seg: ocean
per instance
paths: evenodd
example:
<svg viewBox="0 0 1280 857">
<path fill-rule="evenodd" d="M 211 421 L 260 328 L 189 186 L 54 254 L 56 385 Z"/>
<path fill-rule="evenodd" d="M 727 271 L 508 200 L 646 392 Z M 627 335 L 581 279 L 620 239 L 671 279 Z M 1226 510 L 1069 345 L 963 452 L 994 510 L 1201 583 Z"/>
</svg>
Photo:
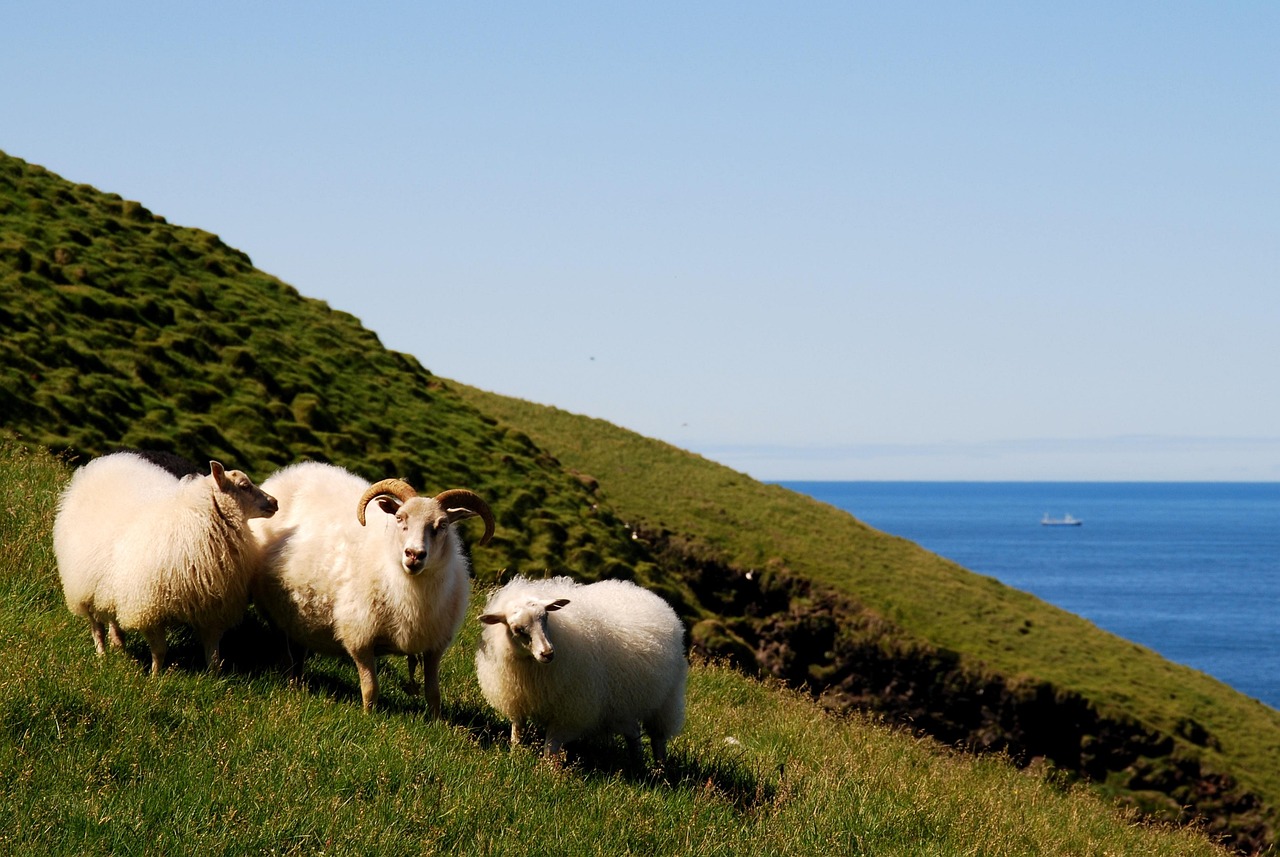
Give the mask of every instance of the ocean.
<svg viewBox="0 0 1280 857">
<path fill-rule="evenodd" d="M 1101 628 L 1152 649 L 1171 660 L 1198 669 L 1271 706 L 1280 709 L 1280 483 L 984 483 L 791 481 L 778 483 L 847 511 L 866 524 L 915 542 L 975 572 L 988 575 L 1089 620 Z M 1083 521 L 1082 526 L 1041 526 L 1045 515 L 1058 520 L 1068 515 Z"/>
</svg>

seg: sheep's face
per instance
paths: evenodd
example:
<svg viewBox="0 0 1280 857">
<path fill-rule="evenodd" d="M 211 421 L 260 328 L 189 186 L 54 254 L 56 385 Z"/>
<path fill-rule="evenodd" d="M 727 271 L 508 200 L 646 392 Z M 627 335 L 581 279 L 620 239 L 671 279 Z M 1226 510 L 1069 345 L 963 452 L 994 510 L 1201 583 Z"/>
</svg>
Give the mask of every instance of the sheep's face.
<svg viewBox="0 0 1280 857">
<path fill-rule="evenodd" d="M 424 497 L 414 497 L 402 503 L 395 498 L 378 497 L 378 505 L 386 512 L 394 517 L 399 534 L 400 555 L 399 560 L 403 571 L 410 576 L 416 576 L 429 566 L 437 564 L 450 556 L 453 550 L 451 520 L 449 514 L 432 499 Z"/>
<path fill-rule="evenodd" d="M 493 625 L 503 624 L 513 651 L 518 657 L 530 658 L 539 663 L 550 663 L 555 657 L 555 648 L 547 634 L 547 623 L 548 613 L 556 611 L 570 602 L 567 598 L 550 601 L 532 599 L 503 613 L 488 613 L 479 617 L 482 623 Z"/>
<path fill-rule="evenodd" d="M 260 518 L 269 518 L 278 511 L 278 504 L 276 499 L 255 485 L 245 473 L 237 470 L 226 470 L 218 461 L 210 461 L 210 476 L 219 491 L 231 499 L 238 505 L 245 519 Z"/>
<path fill-rule="evenodd" d="M 361 526 L 366 526 L 367 507 L 374 502 L 385 513 L 393 517 L 400 534 L 395 544 L 396 558 L 407 575 L 414 576 L 428 568 L 446 566 L 457 553 L 452 524 L 473 516 L 480 516 L 486 524 L 485 533 L 479 544 L 485 544 L 493 536 L 494 520 L 488 505 L 477 495 L 466 489 L 452 489 L 444 491 L 432 498 L 419 496 L 412 486 L 400 479 L 387 478 L 369 486 L 357 502 L 356 517 Z"/>
</svg>

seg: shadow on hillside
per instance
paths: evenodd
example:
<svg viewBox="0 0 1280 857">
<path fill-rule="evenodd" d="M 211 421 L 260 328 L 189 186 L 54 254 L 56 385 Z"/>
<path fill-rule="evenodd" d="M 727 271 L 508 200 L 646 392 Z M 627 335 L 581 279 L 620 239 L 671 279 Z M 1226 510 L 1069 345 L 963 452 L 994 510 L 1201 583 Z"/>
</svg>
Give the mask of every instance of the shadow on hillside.
<svg viewBox="0 0 1280 857">
<path fill-rule="evenodd" d="M 220 645 L 224 672 L 254 677 L 266 674 L 278 673 L 286 674 L 289 657 L 284 636 L 261 619 L 251 608 L 242 621 L 225 633 Z M 193 631 L 185 626 L 176 626 L 168 632 L 169 646 L 166 661 L 166 669 L 194 673 L 205 672 L 206 664 L 203 648 Z M 150 669 L 151 654 L 145 641 L 138 632 L 126 632 L 126 652 L 145 669 Z"/>
<path fill-rule="evenodd" d="M 690 750 L 677 737 L 663 766 L 654 765 L 646 739 L 644 764 L 638 766 L 631 758 L 621 737 L 584 739 L 567 746 L 566 770 L 587 780 L 620 779 L 651 788 L 695 792 L 727 802 L 740 812 L 751 812 L 770 804 L 778 794 L 778 778 L 760 775 L 740 754 L 725 750 L 705 752 Z M 276 676 L 282 684 L 289 682 L 296 652 L 284 635 L 251 610 L 244 620 L 225 635 L 222 646 L 224 673 L 249 677 Z M 500 751 L 509 748 L 510 724 L 488 706 L 451 696 L 446 687 L 442 713 L 444 722 L 463 728 L 479 747 Z M 360 706 L 359 682 L 349 658 L 310 657 L 299 681 L 303 691 Z M 421 697 L 407 692 L 404 674 L 380 661 L 380 710 L 390 714 L 422 716 L 427 708 Z M 168 669 L 198 674 L 206 669 L 202 647 L 190 629 L 178 628 L 169 635 Z M 126 651 L 144 670 L 150 667 L 150 653 L 140 635 L 129 634 Z M 510 752 L 536 753 L 543 738 L 535 730 L 525 745 Z"/>
<path fill-rule="evenodd" d="M 654 765 L 646 740 L 644 765 L 638 767 L 630 756 L 622 739 L 616 736 L 609 738 L 588 738 L 567 745 L 566 770 L 587 780 L 619 779 L 653 788 L 696 792 L 725 801 L 741 812 L 751 812 L 769 804 L 777 797 L 778 786 L 751 768 L 744 759 L 728 752 L 696 753 L 681 746 L 681 740 L 676 738 L 663 766 Z M 466 729 L 477 744 L 486 749 L 501 749 L 510 747 L 510 724 L 490 708 L 463 703 L 451 705 L 445 700 L 445 719 Z M 523 747 L 510 748 L 511 752 L 537 753 L 542 744 L 542 733 L 531 729 Z"/>
<path fill-rule="evenodd" d="M 359 683 L 351 659 L 308 656 L 305 669 L 298 673 L 302 650 L 251 608 L 243 620 L 224 635 L 221 645 L 222 674 L 250 678 L 268 677 L 277 679 L 283 685 L 295 679 L 306 692 L 320 694 L 336 700 L 350 701 L 359 708 L 361 702 Z M 193 631 L 184 625 L 168 631 L 169 648 L 166 661 L 166 670 L 197 674 L 207 671 L 203 648 Z M 151 656 L 146 643 L 138 633 L 126 634 L 126 651 L 144 671 L 150 668 Z M 391 695 L 401 699 L 404 694 L 386 693 L 386 687 L 379 705 L 392 711 L 419 712 L 424 708 L 419 698 L 416 705 L 387 704 Z M 386 682 L 395 674 L 380 668 L 378 676 Z"/>
<path fill-rule="evenodd" d="M 740 812 L 749 812 L 761 809 L 774 801 L 778 790 L 777 784 L 762 777 L 742 759 L 714 752 L 704 756 L 680 747 L 678 738 L 663 766 L 636 771 L 621 741 L 605 743 L 589 742 L 580 749 L 580 755 L 570 757 L 571 764 L 589 778 L 619 776 L 651 787 L 685 791 L 723 800 Z"/>
<path fill-rule="evenodd" d="M 508 722 L 504 720 L 491 708 L 486 705 L 480 706 L 464 701 L 457 701 L 446 697 L 443 702 L 443 716 L 446 721 L 465 729 L 473 741 L 483 748 L 488 749 L 508 746 L 510 741 L 510 727 Z"/>
<path fill-rule="evenodd" d="M 266 677 L 276 679 L 282 686 L 295 681 L 300 691 L 321 696 L 360 708 L 362 701 L 359 680 L 354 664 L 349 657 L 310 654 L 251 608 L 243 620 L 225 634 L 221 646 L 223 661 L 222 674 L 252 678 Z M 415 693 L 408 686 L 403 657 L 385 656 L 378 658 L 379 699 L 377 709 L 388 714 L 422 716 L 428 710 L 420 689 Z M 167 669 L 196 674 L 206 671 L 203 648 L 190 628 L 181 627 L 170 630 Z M 131 634 L 127 636 L 127 651 L 143 670 L 150 668 L 150 652 L 140 635 Z M 444 717 L 450 723 L 448 692 L 446 686 Z"/>
<path fill-rule="evenodd" d="M 362 699 L 358 675 L 351 657 L 309 653 L 301 646 L 251 610 L 245 620 L 228 634 L 223 646 L 228 669 L 248 676 L 276 675 L 282 683 L 296 681 L 301 690 L 360 707 Z M 403 657 L 381 656 L 377 662 L 379 693 L 377 708 L 384 713 L 422 716 L 426 711 L 426 704 L 420 690 L 416 693 L 408 689 Z M 399 668 L 392 665 L 398 660 Z"/>
<path fill-rule="evenodd" d="M 224 635 L 221 645 L 223 672 L 254 677 L 286 670 L 288 665 L 284 638 L 251 611 L 243 620 Z M 188 626 L 177 626 L 169 630 L 166 669 L 192 673 L 203 673 L 207 668 L 203 648 L 193 631 Z M 149 646 L 139 632 L 125 632 L 125 653 L 145 671 L 150 669 L 151 657 Z"/>
</svg>

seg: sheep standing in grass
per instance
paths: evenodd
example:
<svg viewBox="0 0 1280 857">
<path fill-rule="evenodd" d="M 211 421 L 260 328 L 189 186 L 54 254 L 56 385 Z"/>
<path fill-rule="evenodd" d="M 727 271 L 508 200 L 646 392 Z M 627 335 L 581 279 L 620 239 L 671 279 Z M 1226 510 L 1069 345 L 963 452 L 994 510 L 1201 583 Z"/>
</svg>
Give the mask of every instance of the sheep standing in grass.
<svg viewBox="0 0 1280 857">
<path fill-rule="evenodd" d="M 431 713 L 440 716 L 439 662 L 464 620 L 470 592 L 469 567 L 455 523 L 473 516 L 482 517 L 486 527 L 481 546 L 494 534 L 494 520 L 488 505 L 473 492 L 457 489 L 426 498 L 398 478 L 372 484 L 336 466 L 305 462 L 283 469 L 263 484 L 279 498 L 283 512 L 271 521 L 256 522 L 254 528 L 264 547 L 264 567 L 254 591 L 255 601 L 287 635 L 310 650 L 352 657 L 358 670 L 364 709 L 372 709 L 378 698 L 376 655 L 383 653 L 408 655 L 410 682 L 420 661 L 423 669 L 423 693 Z"/>
<path fill-rule="evenodd" d="M 67 605 L 72 612 L 88 618 L 97 652 L 105 654 L 106 644 L 123 647 L 122 629 L 141 631 L 150 646 L 153 675 L 162 671 L 167 651 L 166 629 L 184 623 L 196 629 L 211 670 L 220 667 L 219 643 L 225 630 L 241 619 L 248 601 L 251 578 L 260 563 L 257 545 L 247 526 L 248 519 L 269 517 L 277 511 L 277 502 L 239 471 L 226 471 L 218 461 L 210 461 L 210 475 L 180 478 L 134 453 L 117 453 L 94 460 L 77 471 L 61 497 L 53 528 L 54 548 Z"/>
<path fill-rule="evenodd" d="M 565 743 L 592 733 L 623 734 L 634 761 L 641 762 L 641 725 L 649 735 L 656 762 L 665 761 L 667 741 L 683 727 L 687 670 L 682 625 L 672 608 L 660 597 L 628 581 L 608 580 L 582 586 L 564 576 L 538 581 L 517 577 L 491 596 L 479 620 L 485 624 L 476 658 L 478 682 L 487 701 L 511 722 L 511 743 L 520 744 L 526 724 L 535 724 L 545 729 L 544 755 L 558 759 Z"/>
</svg>

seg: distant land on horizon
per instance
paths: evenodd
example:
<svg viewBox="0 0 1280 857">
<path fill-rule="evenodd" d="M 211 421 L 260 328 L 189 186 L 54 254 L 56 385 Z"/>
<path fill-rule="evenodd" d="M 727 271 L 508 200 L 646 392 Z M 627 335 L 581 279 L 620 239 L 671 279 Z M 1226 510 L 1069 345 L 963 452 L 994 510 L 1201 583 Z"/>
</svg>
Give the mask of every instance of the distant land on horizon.
<svg viewBox="0 0 1280 857">
<path fill-rule="evenodd" d="M 931 443 L 836 444 L 804 447 L 703 443 L 686 444 L 689 449 L 763 481 L 1093 482 L 1280 482 L 1280 437 L 1185 437 L 1136 435 L 1105 438 L 1071 438 Z"/>
</svg>

